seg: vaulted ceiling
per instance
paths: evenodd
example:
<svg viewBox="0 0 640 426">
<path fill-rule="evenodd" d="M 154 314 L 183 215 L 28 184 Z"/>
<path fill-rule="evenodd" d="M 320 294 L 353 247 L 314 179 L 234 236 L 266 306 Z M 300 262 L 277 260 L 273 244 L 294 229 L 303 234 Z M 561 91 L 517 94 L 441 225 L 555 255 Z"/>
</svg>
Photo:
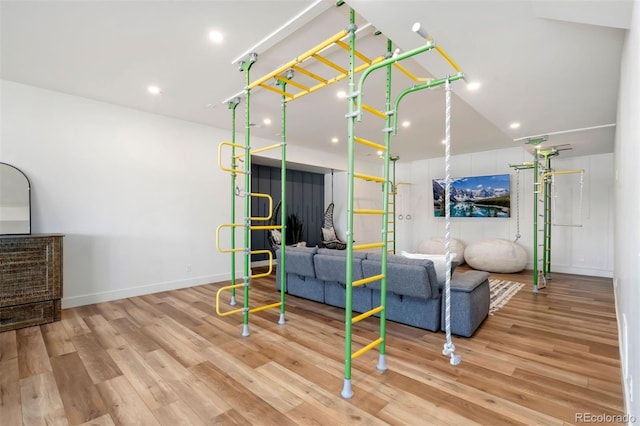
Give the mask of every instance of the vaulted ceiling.
<svg viewBox="0 0 640 426">
<path fill-rule="evenodd" d="M 613 151 L 621 50 L 632 6 L 631 0 L 609 1 L 485 1 L 351 0 L 339 7 L 335 1 L 318 0 L 276 1 L 5 1 L 1 1 L 1 75 L 4 79 L 225 129 L 231 129 L 231 113 L 223 101 L 240 93 L 242 97 L 238 118 L 238 129 L 243 132 L 246 76 L 234 61 L 247 52 L 256 51 L 259 60 L 251 67 L 250 82 L 268 73 L 347 27 L 350 7 L 355 8 L 359 30 L 355 48 L 372 59 L 386 53 L 388 39 L 400 53 L 425 44 L 425 40 L 411 30 L 416 21 L 461 66 L 468 80 L 453 83 L 452 126 L 452 154 L 458 154 L 525 145 L 522 137 L 550 135 L 546 146 L 571 146 L 563 155 L 586 155 Z M 336 96 L 338 90 L 348 91 L 347 79 L 287 103 L 287 141 L 292 144 L 345 153 L 347 101 Z M 443 156 L 445 96 L 442 87 L 407 95 L 398 112 L 399 121 L 410 121 L 410 127 L 400 127 L 393 141 L 392 153 L 408 160 Z M 251 91 L 252 134 L 279 141 L 281 130 L 281 96 L 259 87 Z M 445 77 L 456 73 L 436 51 L 430 51 L 403 62 L 404 66 L 418 77 Z M 383 71 L 371 76 L 365 86 L 363 102 L 384 111 L 385 76 Z M 367 114 L 357 126 L 358 135 L 376 141 L 383 141 L 383 120 Z M 339 75 L 338 71 L 311 59 L 303 67 L 327 79 Z M 416 83 L 396 69 L 392 76 L 392 96 Z M 334 46 L 322 54 L 346 69 L 349 60 L 343 49 Z M 212 43 L 208 36 L 213 29 L 225 35 L 222 44 Z M 146 88 L 153 83 L 163 91 L 159 96 L 150 95 Z M 479 90 L 468 91 L 467 82 L 480 82 Z M 297 71 L 293 80 L 304 85 L 306 77 Z M 521 124 L 516 130 L 509 127 L 514 121 Z M 264 44 L 257 42 L 274 33 Z"/>
</svg>

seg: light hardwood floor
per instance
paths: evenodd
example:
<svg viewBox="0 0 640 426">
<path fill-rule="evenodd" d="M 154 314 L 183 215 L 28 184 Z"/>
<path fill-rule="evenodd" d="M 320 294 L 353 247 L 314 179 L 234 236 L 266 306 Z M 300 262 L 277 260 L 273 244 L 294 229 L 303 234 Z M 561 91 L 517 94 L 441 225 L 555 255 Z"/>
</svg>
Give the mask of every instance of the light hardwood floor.
<svg viewBox="0 0 640 426">
<path fill-rule="evenodd" d="M 456 352 L 462 355 L 462 364 L 453 367 L 441 353 L 445 334 L 430 332 L 390 322 L 388 326 L 387 351 L 388 371 L 376 371 L 377 351 L 370 351 L 353 362 L 354 398 L 348 401 L 339 397 L 343 382 L 344 310 L 293 297 L 287 299 L 287 324 L 277 325 L 278 313 L 275 309 L 251 315 L 250 337 L 241 338 L 241 316 L 217 317 L 213 304 L 219 283 L 64 310 L 61 322 L 0 333 L 0 422 L 1 426 L 54 424 L 151 425 L 252 424 L 256 425 L 317 424 L 339 425 L 354 424 L 577 424 L 580 415 L 623 415 L 617 330 L 611 279 L 555 274 L 548 287 L 535 296 L 530 273 L 491 276 L 528 284 L 504 307 L 486 320 L 472 339 L 454 337 Z M 278 301 L 272 276 L 253 281 L 252 306 Z M 377 320 L 372 318 L 354 326 L 355 343 L 363 344 L 376 338 Z"/>
</svg>

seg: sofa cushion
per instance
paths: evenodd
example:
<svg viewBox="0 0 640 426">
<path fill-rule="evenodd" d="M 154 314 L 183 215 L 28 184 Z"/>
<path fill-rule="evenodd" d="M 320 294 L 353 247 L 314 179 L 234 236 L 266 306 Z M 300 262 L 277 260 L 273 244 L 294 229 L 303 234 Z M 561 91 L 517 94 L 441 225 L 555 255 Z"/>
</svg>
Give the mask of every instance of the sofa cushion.
<svg viewBox="0 0 640 426">
<path fill-rule="evenodd" d="M 429 283 L 431 284 L 433 289 L 437 289 L 437 275 L 432 261 L 428 259 L 412 259 L 406 258 L 400 255 L 388 254 L 387 257 L 387 264 L 388 268 L 390 264 L 402 264 L 407 265 L 420 266 L 424 267 L 427 271 L 427 275 L 429 279 Z M 367 253 L 367 260 L 369 260 L 381 262 L 381 254 L 375 253 Z"/>
<path fill-rule="evenodd" d="M 316 254 L 314 257 L 314 263 L 316 278 L 327 281 L 333 281 L 341 283 L 346 283 L 346 256 L 341 256 L 322 254 Z M 359 280 L 363 278 L 362 265 L 362 259 L 353 257 L 352 268 L 353 280 Z"/>
<path fill-rule="evenodd" d="M 324 248 L 318 248 L 317 250 L 317 254 L 319 254 L 337 256 L 345 257 L 346 255 L 346 251 L 344 250 L 339 250 Z M 363 259 L 366 258 L 367 254 L 366 252 L 358 251 L 353 251 L 353 258 Z"/>
<path fill-rule="evenodd" d="M 317 247 L 292 247 L 286 246 L 286 272 L 296 274 L 307 277 L 316 278 L 313 257 L 317 251 Z M 276 252 L 276 256 L 280 261 L 280 253 L 278 249 Z"/>
<path fill-rule="evenodd" d="M 387 291 L 402 295 L 426 299 L 439 297 L 436 280 L 429 277 L 429 272 L 434 275 L 432 262 L 424 259 L 423 264 L 407 264 L 391 262 L 387 262 Z M 381 262 L 367 259 L 362 261 L 363 275 L 366 277 L 377 275 L 381 273 Z M 366 284 L 373 289 L 380 289 L 380 280 Z M 425 262 L 429 262 L 428 266 Z M 431 267 L 430 271 L 427 267 Z"/>
</svg>

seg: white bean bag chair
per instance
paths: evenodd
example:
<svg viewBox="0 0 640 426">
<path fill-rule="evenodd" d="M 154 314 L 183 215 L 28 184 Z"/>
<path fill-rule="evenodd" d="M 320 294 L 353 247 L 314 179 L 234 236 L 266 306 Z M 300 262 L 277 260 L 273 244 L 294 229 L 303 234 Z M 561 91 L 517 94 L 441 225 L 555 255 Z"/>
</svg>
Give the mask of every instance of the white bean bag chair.
<svg viewBox="0 0 640 426">
<path fill-rule="evenodd" d="M 421 242 L 418 248 L 418 253 L 429 254 L 445 254 L 445 238 L 429 238 L 431 239 L 426 239 Z M 450 238 L 450 252 L 457 254 L 452 260 L 461 265 L 465 263 L 464 253 L 465 251 L 465 245 L 461 240 L 454 238 Z"/>
<path fill-rule="evenodd" d="M 523 247 L 512 241 L 504 239 L 484 239 L 468 244 L 465 249 L 464 256 L 468 265 L 475 269 L 489 272 L 504 273 L 513 273 L 522 271 L 526 267 L 527 261 L 527 253 Z"/>
</svg>

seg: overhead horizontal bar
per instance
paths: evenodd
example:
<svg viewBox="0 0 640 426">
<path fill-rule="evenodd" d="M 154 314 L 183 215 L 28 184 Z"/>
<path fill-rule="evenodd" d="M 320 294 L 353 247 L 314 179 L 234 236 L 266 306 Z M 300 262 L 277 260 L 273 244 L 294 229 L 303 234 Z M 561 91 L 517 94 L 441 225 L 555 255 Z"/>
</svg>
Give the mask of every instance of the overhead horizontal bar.
<svg viewBox="0 0 640 426">
<path fill-rule="evenodd" d="M 366 111 L 381 118 L 385 119 L 388 117 L 385 113 L 370 106 L 362 103 L 361 108 Z"/>
<path fill-rule="evenodd" d="M 386 151 L 387 148 L 383 145 L 376 143 L 360 137 L 354 137 L 354 141 L 361 144 L 374 148 L 378 150 Z M 363 104 L 363 108 L 364 110 L 364 106 Z"/>
</svg>

